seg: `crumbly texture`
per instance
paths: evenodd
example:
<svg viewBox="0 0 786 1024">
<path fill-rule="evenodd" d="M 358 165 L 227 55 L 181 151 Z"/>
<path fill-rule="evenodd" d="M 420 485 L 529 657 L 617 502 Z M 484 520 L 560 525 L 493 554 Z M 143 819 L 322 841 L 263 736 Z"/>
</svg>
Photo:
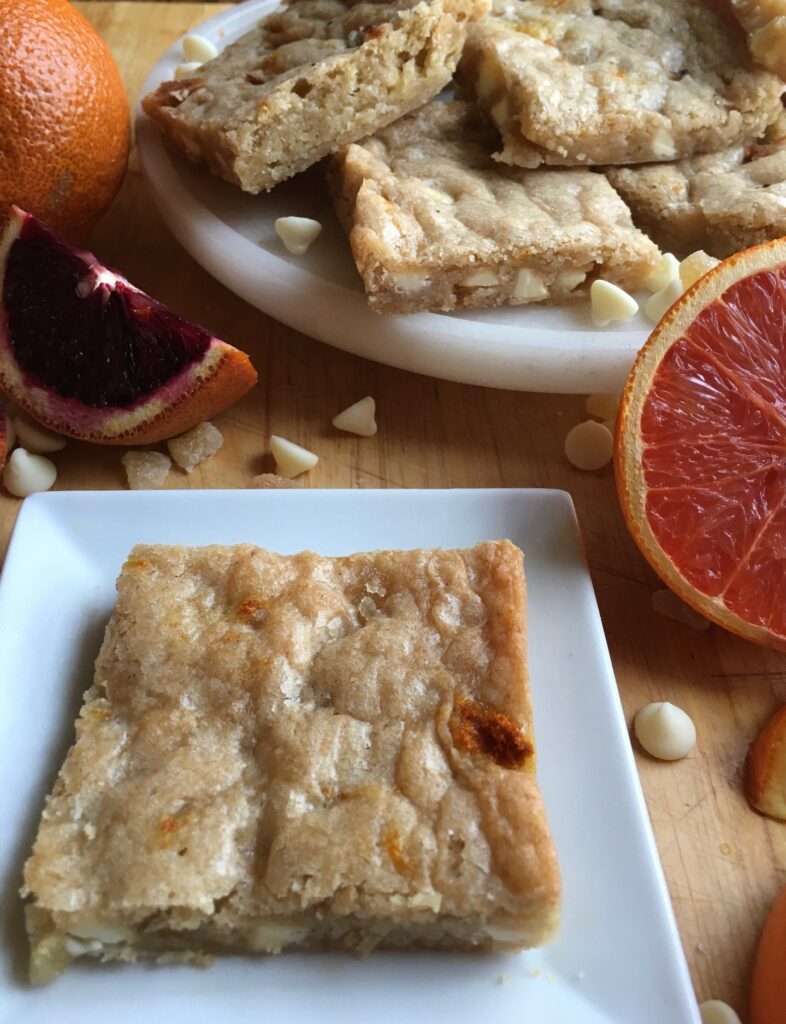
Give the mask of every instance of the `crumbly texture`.
<svg viewBox="0 0 786 1024">
<path fill-rule="evenodd" d="M 756 60 L 765 67 L 779 75 L 782 79 L 786 79 L 786 0 L 731 0 L 732 9 L 741 25 L 747 33 L 749 49 Z"/>
<path fill-rule="evenodd" d="M 459 70 L 460 79 L 476 96 L 500 130 L 503 144 L 498 160 L 527 168 L 545 164 L 621 164 L 661 161 L 715 151 L 759 138 L 778 114 L 784 83 L 776 76 L 752 63 L 743 33 L 718 0 L 493 0 L 493 15 L 472 26 Z"/>
<path fill-rule="evenodd" d="M 205 421 L 178 437 L 168 440 L 167 445 L 173 460 L 189 474 L 195 467 L 214 455 L 223 445 L 223 435 L 211 422 Z"/>
<path fill-rule="evenodd" d="M 278 475 L 274 473 L 262 473 L 252 478 L 247 487 L 250 489 L 285 489 L 300 488 L 302 485 L 295 480 Z"/>
<path fill-rule="evenodd" d="M 295 0 L 263 19 L 258 27 L 227 48 L 191 78 L 164 84 L 143 99 L 144 110 L 159 122 L 170 145 L 193 161 L 206 163 L 212 172 L 254 194 L 267 189 L 316 163 L 328 153 L 387 124 L 430 99 L 448 83 L 460 57 L 469 20 L 487 13 L 489 0 L 401 0 L 394 2 L 339 0 Z"/>
<path fill-rule="evenodd" d="M 129 488 L 133 490 L 140 489 L 157 489 L 163 486 L 171 468 L 172 460 L 163 453 L 155 451 L 129 451 L 122 457 L 121 461 L 126 471 Z"/>
<path fill-rule="evenodd" d="M 490 159 L 496 133 L 480 110 L 469 102 L 433 102 L 360 143 L 351 145 L 333 159 L 328 173 L 338 213 L 349 233 L 352 250 L 372 308 L 385 313 L 548 301 L 565 302 L 585 293 L 592 278 L 599 275 L 626 288 L 637 288 L 660 256 L 656 246 L 633 226 L 629 210 L 601 175 L 583 169 L 527 171 L 503 167 Z"/>
<path fill-rule="evenodd" d="M 710 154 L 675 163 L 632 168 L 610 168 L 606 173 L 612 184 L 630 206 L 636 223 L 663 247 L 683 256 L 699 248 L 720 259 L 754 245 L 786 235 L 786 141 L 775 145 L 750 148 L 735 147 L 718 154 Z"/>
<path fill-rule="evenodd" d="M 48 799 L 24 876 L 33 981 L 47 981 L 77 956 L 130 960 L 145 956 L 203 961 L 215 952 L 276 953 L 286 948 L 432 946 L 459 948 L 517 948 L 543 942 L 555 931 L 559 899 L 558 870 L 537 782 L 525 652 L 525 597 L 522 553 L 506 540 L 462 550 L 391 551 L 328 559 L 309 552 L 284 557 L 257 548 L 138 546 L 131 551 L 118 582 L 118 599 L 76 727 L 77 737 Z"/>
</svg>

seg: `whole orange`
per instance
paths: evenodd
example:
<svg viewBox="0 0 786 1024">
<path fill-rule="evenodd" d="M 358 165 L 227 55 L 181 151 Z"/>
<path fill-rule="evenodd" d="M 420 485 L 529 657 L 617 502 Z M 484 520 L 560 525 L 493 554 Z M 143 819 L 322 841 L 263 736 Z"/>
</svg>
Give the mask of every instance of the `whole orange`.
<svg viewBox="0 0 786 1024">
<path fill-rule="evenodd" d="M 119 71 L 107 46 L 86 19 L 66 0 L 0 0 L 0 215 L 0 220 L 10 202 L 31 212 L 68 238 L 80 239 L 110 204 L 122 181 L 127 164 L 129 143 L 129 106 Z"/>
</svg>

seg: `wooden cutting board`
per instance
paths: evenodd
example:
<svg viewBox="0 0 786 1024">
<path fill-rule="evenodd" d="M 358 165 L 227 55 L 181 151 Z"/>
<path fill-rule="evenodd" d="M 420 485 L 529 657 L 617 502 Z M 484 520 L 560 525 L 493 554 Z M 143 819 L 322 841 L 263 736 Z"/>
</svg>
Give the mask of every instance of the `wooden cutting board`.
<svg viewBox="0 0 786 1024">
<path fill-rule="evenodd" d="M 93 245 L 102 260 L 123 270 L 136 284 L 250 353 L 260 375 L 260 386 L 216 422 L 226 438 L 223 451 L 188 477 L 173 472 L 168 487 L 244 487 L 255 474 L 274 468 L 267 452 L 270 433 L 279 433 L 318 452 L 321 461 L 304 482 L 308 487 L 558 487 L 570 492 L 575 502 L 626 715 L 653 699 L 672 700 L 694 716 L 699 744 L 689 759 L 673 764 L 656 763 L 637 750 L 637 761 L 698 999 L 725 998 L 745 1017 L 751 962 L 764 914 L 786 877 L 786 826 L 751 813 L 741 793 L 741 769 L 749 742 L 769 714 L 786 699 L 786 657 L 743 642 L 714 627 L 701 632 L 658 615 L 651 608 L 651 594 L 661 586 L 628 537 L 618 508 L 611 469 L 585 474 L 569 466 L 562 451 L 566 430 L 586 417 L 583 398 L 496 391 L 428 379 L 364 361 L 305 338 L 250 307 L 212 279 L 174 242 L 155 211 L 134 156 L 121 194 L 93 237 Z M 118 61 L 133 100 L 149 67 L 176 37 L 223 8 L 212 3 L 84 2 L 76 4 L 106 38 Z M 125 486 L 119 450 L 71 443 L 57 458 L 60 489 L 113 489 Z M 368 393 L 376 397 L 380 430 L 374 438 L 361 439 L 335 432 L 329 423 L 337 411 Z M 0 495 L 0 551 L 4 549 L 19 503 Z"/>
</svg>

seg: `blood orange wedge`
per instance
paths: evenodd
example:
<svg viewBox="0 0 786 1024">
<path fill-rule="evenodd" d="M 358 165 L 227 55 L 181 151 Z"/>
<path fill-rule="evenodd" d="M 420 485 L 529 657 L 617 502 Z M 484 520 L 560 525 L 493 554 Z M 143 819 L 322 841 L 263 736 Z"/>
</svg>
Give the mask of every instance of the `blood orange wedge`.
<svg viewBox="0 0 786 1024">
<path fill-rule="evenodd" d="M 786 651 L 786 238 L 747 250 L 726 260 L 694 284 L 667 312 L 637 357 L 623 394 L 615 444 L 615 467 L 619 498 L 631 533 L 653 568 L 674 591 L 706 617 L 749 639 Z"/>
<path fill-rule="evenodd" d="M 0 391 L 44 425 L 61 434 L 104 444 L 137 444 L 154 442 L 179 434 L 229 407 L 256 382 L 256 374 L 247 355 L 189 322 L 129 283 L 123 276 L 102 266 L 91 253 L 70 247 L 33 216 L 13 207 L 0 242 Z"/>
</svg>

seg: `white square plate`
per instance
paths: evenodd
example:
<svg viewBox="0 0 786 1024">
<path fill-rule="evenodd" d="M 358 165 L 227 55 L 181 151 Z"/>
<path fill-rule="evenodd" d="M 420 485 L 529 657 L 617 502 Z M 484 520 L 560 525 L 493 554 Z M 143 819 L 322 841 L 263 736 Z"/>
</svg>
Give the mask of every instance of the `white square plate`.
<svg viewBox="0 0 786 1024">
<path fill-rule="evenodd" d="M 0 661 L 4 676 L 0 697 L 0 873 L 4 890 L 2 963 L 0 967 L 0 1021 L 4 1024 L 133 1024 L 141 1021 L 171 1024 L 276 1024 L 429 1022 L 519 1024 L 698 1024 L 698 1013 L 646 813 L 571 501 L 562 492 L 526 490 L 284 490 L 264 491 L 77 492 L 36 495 L 23 504 L 0 586 Z M 377 548 L 454 547 L 507 536 L 525 550 L 529 600 L 529 654 L 541 782 L 564 877 L 564 912 L 559 939 L 541 950 L 520 954 L 381 953 L 362 959 L 347 955 L 286 955 L 264 959 L 226 958 L 207 971 L 183 966 L 76 966 L 47 988 L 31 989 L 24 982 L 26 950 L 18 888 L 44 797 L 72 739 L 73 724 L 114 600 L 114 580 L 131 545 L 137 542 L 200 544 L 249 541 L 287 554 L 309 547 L 329 556 Z"/>
</svg>

